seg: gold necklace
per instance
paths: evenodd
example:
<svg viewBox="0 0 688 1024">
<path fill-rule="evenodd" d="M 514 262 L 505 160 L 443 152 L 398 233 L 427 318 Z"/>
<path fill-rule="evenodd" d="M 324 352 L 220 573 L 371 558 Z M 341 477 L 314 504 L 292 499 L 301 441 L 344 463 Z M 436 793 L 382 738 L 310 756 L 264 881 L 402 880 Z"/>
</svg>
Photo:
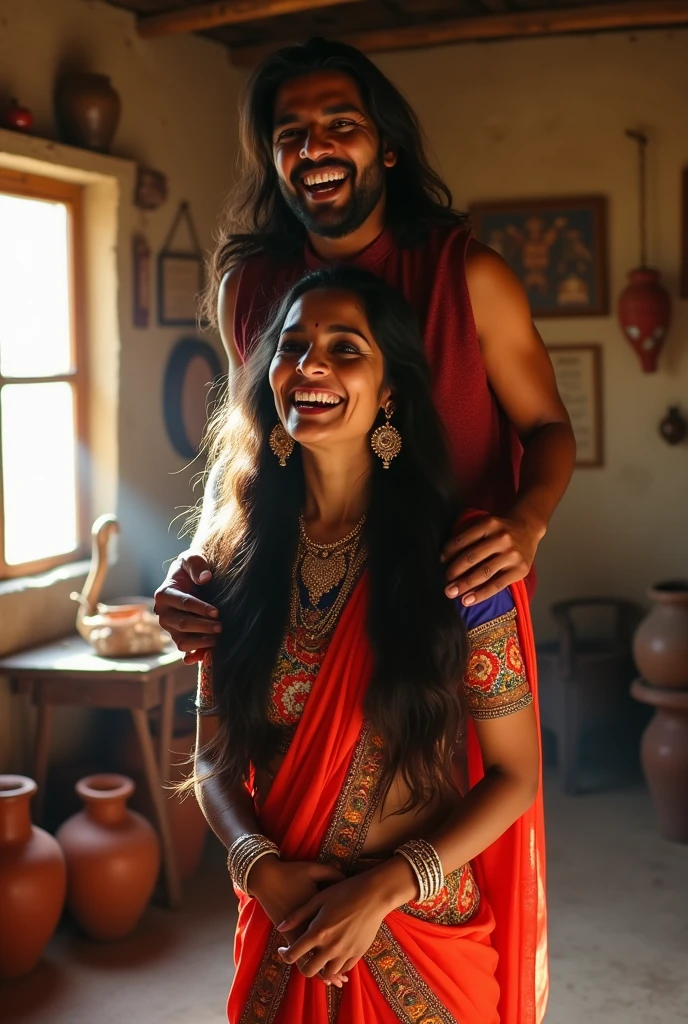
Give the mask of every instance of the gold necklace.
<svg viewBox="0 0 688 1024">
<path fill-rule="evenodd" d="M 316 607 L 322 597 L 340 584 L 347 571 L 348 557 L 358 545 L 358 540 L 365 522 L 365 514 L 349 534 L 340 540 L 332 543 L 318 543 L 310 539 L 306 532 L 303 516 L 299 519 L 301 541 L 305 552 L 300 562 L 300 571 L 301 579 L 308 592 L 311 604 Z"/>
<path fill-rule="evenodd" d="M 319 544 L 308 538 L 302 516 L 300 520 L 300 541 L 292 577 L 292 591 L 290 607 L 290 628 L 294 633 L 298 632 L 307 647 L 319 648 L 329 637 L 337 624 L 340 614 L 361 574 L 368 555 L 362 540 L 362 531 L 365 520 L 365 515 L 350 533 L 339 541 L 329 544 Z M 321 610 L 317 606 L 322 596 L 338 586 L 339 591 L 330 607 Z M 303 608 L 299 591 L 299 577 L 307 589 L 311 607 Z"/>
</svg>

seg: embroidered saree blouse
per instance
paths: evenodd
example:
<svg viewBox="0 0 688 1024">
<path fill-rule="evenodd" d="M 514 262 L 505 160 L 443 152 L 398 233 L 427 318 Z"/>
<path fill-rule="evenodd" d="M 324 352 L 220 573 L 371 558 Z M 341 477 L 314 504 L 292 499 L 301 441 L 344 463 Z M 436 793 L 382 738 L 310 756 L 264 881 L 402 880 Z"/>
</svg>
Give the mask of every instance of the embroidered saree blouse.
<svg viewBox="0 0 688 1024">
<path fill-rule="evenodd" d="M 516 612 L 511 594 L 506 590 L 479 604 L 466 608 L 458 600 L 456 604 L 466 626 L 468 641 L 468 660 L 462 686 L 466 708 L 474 719 L 489 719 L 508 715 L 528 706 L 533 699 L 526 676 L 517 633 Z M 329 638 L 318 645 L 310 644 L 300 630 L 288 629 L 281 643 L 272 677 L 267 711 L 268 719 L 282 730 L 281 751 L 286 750 L 297 725 L 329 645 Z M 207 713 L 213 708 L 212 657 L 207 653 L 200 667 L 196 705 L 200 713 Z"/>
</svg>

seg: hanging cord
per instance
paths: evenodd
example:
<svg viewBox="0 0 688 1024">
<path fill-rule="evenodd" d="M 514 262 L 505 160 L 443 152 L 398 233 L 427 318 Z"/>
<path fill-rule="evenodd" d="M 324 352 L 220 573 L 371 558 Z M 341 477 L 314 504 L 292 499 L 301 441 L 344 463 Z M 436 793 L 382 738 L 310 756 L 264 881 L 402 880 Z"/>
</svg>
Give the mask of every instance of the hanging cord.
<svg viewBox="0 0 688 1024">
<path fill-rule="evenodd" d="M 644 269 L 647 265 L 646 210 L 646 150 L 649 138 L 642 132 L 635 130 L 627 130 L 626 135 L 637 142 L 639 155 L 639 196 L 640 202 L 639 206 L 640 232 L 640 266 Z"/>
</svg>

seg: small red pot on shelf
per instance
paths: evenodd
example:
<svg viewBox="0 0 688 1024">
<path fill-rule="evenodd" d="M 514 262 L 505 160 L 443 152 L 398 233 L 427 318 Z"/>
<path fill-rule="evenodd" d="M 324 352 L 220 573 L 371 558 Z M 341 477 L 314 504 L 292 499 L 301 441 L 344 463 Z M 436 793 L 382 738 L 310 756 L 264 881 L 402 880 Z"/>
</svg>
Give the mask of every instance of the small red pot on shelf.
<svg viewBox="0 0 688 1024">
<path fill-rule="evenodd" d="M 33 115 L 29 109 L 20 105 L 16 98 L 12 98 L 3 113 L 2 120 L 3 127 L 13 130 L 25 132 L 29 132 L 33 125 Z"/>
</svg>

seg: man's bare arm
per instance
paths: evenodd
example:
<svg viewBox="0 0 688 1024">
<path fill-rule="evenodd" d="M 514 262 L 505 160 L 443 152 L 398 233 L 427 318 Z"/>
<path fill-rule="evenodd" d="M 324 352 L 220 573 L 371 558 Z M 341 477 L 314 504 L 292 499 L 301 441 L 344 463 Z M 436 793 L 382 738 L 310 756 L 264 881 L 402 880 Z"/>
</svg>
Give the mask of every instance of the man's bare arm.
<svg viewBox="0 0 688 1024">
<path fill-rule="evenodd" d="M 502 518 L 494 516 L 476 523 L 451 541 L 445 552 L 448 564 L 448 597 L 462 596 L 466 605 L 487 598 L 527 574 L 550 519 L 570 480 L 575 458 L 575 442 L 568 415 L 558 393 L 554 372 L 546 349 L 534 325 L 524 288 L 504 260 L 489 248 L 471 240 L 466 265 L 468 286 L 488 379 L 496 397 L 518 433 L 524 447 L 518 494 L 513 508 Z"/>
</svg>

